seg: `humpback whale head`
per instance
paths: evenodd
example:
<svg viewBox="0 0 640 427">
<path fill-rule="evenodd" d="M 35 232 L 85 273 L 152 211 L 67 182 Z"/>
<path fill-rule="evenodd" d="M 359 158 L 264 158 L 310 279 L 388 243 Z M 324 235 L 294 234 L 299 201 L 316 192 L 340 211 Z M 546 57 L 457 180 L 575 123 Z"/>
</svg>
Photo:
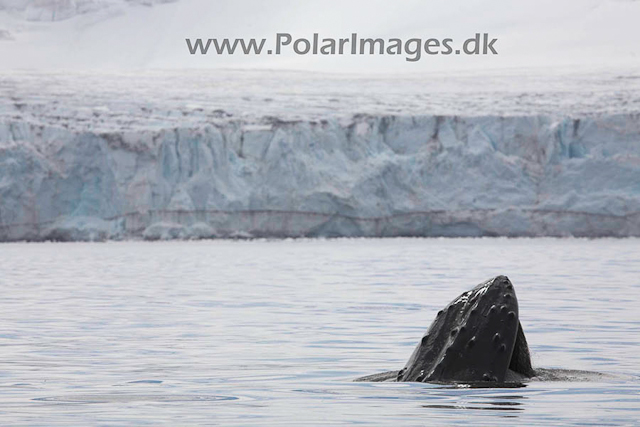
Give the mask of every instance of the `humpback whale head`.
<svg viewBox="0 0 640 427">
<path fill-rule="evenodd" d="M 534 375 L 526 339 L 519 321 L 518 303 L 513 285 L 506 276 L 498 276 L 479 285 L 459 296 L 439 312 L 427 332 L 423 337 L 405 366 L 398 374 L 397 381 L 440 382 L 505 382 L 512 378 L 530 377 Z"/>
</svg>

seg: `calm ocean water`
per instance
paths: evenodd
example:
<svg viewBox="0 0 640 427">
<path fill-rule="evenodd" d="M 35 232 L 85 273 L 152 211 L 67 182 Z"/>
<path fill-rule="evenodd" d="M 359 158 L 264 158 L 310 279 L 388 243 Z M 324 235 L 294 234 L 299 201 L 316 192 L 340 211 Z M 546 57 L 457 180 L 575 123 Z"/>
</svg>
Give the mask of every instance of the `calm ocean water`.
<svg viewBox="0 0 640 427">
<path fill-rule="evenodd" d="M 151 243 L 135 242 L 96 244 L 0 244 L 0 425 L 141 425 L 174 424 L 271 425 L 382 424 L 400 425 L 483 424 L 566 424 L 635 425 L 640 415 L 640 240 L 521 239 L 394 239 L 386 240 L 215 241 Z M 462 292 L 497 274 L 506 274 L 513 281 L 520 304 L 520 316 L 536 366 L 592 370 L 622 375 L 621 379 L 598 382 L 530 382 L 524 388 L 472 389 L 420 384 L 352 383 L 355 377 L 402 367 L 438 310 Z"/>
</svg>

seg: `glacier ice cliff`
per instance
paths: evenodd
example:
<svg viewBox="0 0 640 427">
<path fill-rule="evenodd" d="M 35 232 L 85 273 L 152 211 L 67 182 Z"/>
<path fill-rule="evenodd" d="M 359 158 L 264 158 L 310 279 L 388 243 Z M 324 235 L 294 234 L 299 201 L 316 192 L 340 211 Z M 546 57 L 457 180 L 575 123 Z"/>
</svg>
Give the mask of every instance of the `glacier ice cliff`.
<svg viewBox="0 0 640 427">
<path fill-rule="evenodd" d="M 277 117 L 256 107 L 251 111 L 211 96 L 211 105 L 199 103 L 182 112 L 176 105 L 159 110 L 150 95 L 136 104 L 138 96 L 113 89 L 109 96 L 75 102 L 82 92 L 76 86 L 66 101 L 63 83 L 48 86 L 50 93 L 42 93 L 29 77 L 14 76 L 3 81 L 4 100 L 0 108 L 0 240 L 95 240 L 136 238 L 153 239 L 235 237 L 364 236 L 640 236 L 640 114 L 634 111 L 548 112 L 545 106 L 529 106 L 530 114 L 504 115 L 488 106 L 512 95 L 496 95 L 468 111 L 439 114 L 407 108 L 382 111 L 360 104 L 365 113 L 352 114 L 352 107 L 328 113 L 315 111 L 317 103 L 297 105 L 293 100 L 261 99 L 266 109 L 277 103 L 284 113 Z M 328 93 L 327 104 L 348 102 Z M 159 105 L 170 105 L 168 100 L 156 100 Z"/>
</svg>

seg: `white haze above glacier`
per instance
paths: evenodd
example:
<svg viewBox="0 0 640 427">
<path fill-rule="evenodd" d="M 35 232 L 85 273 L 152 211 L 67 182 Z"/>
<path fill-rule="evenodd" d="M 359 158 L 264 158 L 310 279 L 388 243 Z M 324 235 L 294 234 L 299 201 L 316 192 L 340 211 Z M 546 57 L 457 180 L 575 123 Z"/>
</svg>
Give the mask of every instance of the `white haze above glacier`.
<svg viewBox="0 0 640 427">
<path fill-rule="evenodd" d="M 312 0 L 301 2 L 278 0 L 243 0 L 229 1 L 191 0 L 0 0 L 0 55 L 2 68 L 69 69 L 176 68 L 260 68 L 363 73 L 394 72 L 410 73 L 443 70 L 502 69 L 506 68 L 575 67 L 590 69 L 636 66 L 640 65 L 640 27 L 636 24 L 640 13 L 640 2 L 624 0 L 581 0 L 518 2 L 503 0 L 470 0 L 465 2 L 410 0 L 389 1 L 377 0 Z M 342 56 L 324 57 L 285 55 L 280 56 L 190 56 L 184 38 L 237 37 L 264 37 L 271 41 L 277 32 L 288 32 L 297 37 L 309 37 L 316 31 L 323 37 L 348 37 L 353 31 L 364 37 L 398 38 L 427 37 L 465 39 L 480 31 L 497 38 L 498 56 L 425 56 L 418 63 L 408 63 L 401 57 L 377 56 Z"/>
</svg>

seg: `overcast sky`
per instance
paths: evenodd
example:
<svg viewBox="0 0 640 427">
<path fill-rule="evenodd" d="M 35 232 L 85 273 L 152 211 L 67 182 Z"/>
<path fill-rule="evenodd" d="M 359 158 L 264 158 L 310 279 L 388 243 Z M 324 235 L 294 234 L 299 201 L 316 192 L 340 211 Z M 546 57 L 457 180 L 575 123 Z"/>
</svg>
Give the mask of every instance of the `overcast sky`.
<svg viewBox="0 0 640 427">
<path fill-rule="evenodd" d="M 539 0 L 526 2 L 509 0 L 459 0 L 437 1 L 415 0 L 314 0 L 296 1 L 274 0 L 235 0 L 231 1 L 185 0 L 149 7 L 129 4 L 121 0 L 75 0 L 84 9 L 107 4 L 112 6 L 80 14 L 58 22 L 33 22 L 34 17 L 46 20 L 47 14 L 34 14 L 33 1 L 30 14 L 19 8 L 0 10 L 0 68 L 73 68 L 77 69 L 192 68 L 238 67 L 247 68 L 279 68 L 341 72 L 371 72 L 396 73 L 493 68 L 558 68 L 595 69 L 605 67 L 627 68 L 640 66 L 640 2 L 627 0 Z M 355 31 L 362 37 L 381 38 L 454 38 L 455 44 L 477 33 L 488 33 L 499 40 L 494 45 L 499 54 L 486 56 L 424 55 L 418 62 L 407 62 L 404 56 L 298 56 L 293 54 L 254 56 L 190 55 L 184 38 L 264 37 L 271 48 L 277 32 L 289 32 L 295 37 L 311 38 L 315 31 L 322 37 L 346 38 Z M 29 0 L 0 0 L 1 5 L 30 4 Z"/>
</svg>

